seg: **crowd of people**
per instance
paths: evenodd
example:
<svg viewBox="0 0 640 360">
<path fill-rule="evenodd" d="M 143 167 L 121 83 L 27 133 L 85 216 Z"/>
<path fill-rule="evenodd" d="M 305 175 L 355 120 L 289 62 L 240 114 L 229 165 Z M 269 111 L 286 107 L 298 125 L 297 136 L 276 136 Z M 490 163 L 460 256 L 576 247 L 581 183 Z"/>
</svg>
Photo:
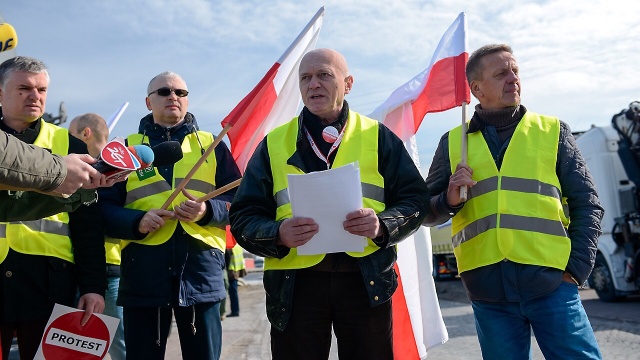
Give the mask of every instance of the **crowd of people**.
<svg viewBox="0 0 640 360">
<path fill-rule="evenodd" d="M 529 359 L 532 331 L 546 358 L 601 359 L 595 335 L 577 294 L 593 267 L 603 211 L 590 175 L 567 124 L 554 117 L 531 112 L 522 104 L 519 68 L 510 45 L 492 44 L 480 48 L 470 55 L 465 71 L 470 90 L 479 103 L 467 127 L 456 127 L 442 136 L 425 180 L 399 138 L 384 125 L 353 110 L 345 98 L 355 84 L 344 56 L 334 49 L 314 49 L 304 55 L 299 66 L 299 87 L 304 106 L 299 115 L 272 131 L 259 143 L 242 176 L 225 142 L 206 152 L 215 141 L 214 135 L 199 128 L 195 115 L 188 111 L 189 91 L 185 79 L 168 70 L 150 78 L 145 100 L 149 113 L 140 118 L 138 132 L 127 136 L 125 144 L 154 146 L 170 141 L 180 142 L 184 157 L 174 164 L 147 167 L 118 180 L 109 180 L 92 166 L 110 136 L 104 118 L 90 112 L 74 118 L 67 129 L 43 121 L 49 80 L 48 70 L 40 60 L 19 56 L 0 63 L 0 222 L 0 274 L 0 333 L 2 356 L 6 360 L 15 333 L 22 360 L 34 358 L 55 303 L 83 309 L 82 325 L 95 313 L 104 313 L 121 320 L 109 353 L 113 359 L 164 359 L 171 322 L 175 319 L 183 359 L 220 359 L 222 346 L 222 319 L 239 316 L 238 281 L 244 273 L 243 250 L 264 257 L 264 285 L 273 359 L 328 359 L 333 331 L 340 359 L 393 359 L 392 296 L 398 286 L 396 245 L 422 226 L 434 226 L 452 219 L 452 240 L 463 284 L 472 304 L 483 359 Z M 362 206 L 347 213 L 338 228 L 345 234 L 366 239 L 361 251 L 304 254 L 298 251 L 321 231 L 316 218 L 294 216 L 288 192 L 290 176 L 333 169 L 357 163 L 362 191 Z M 209 199 L 206 195 L 241 178 L 240 186 Z M 238 245 L 227 249 L 226 229 L 228 225 Z M 230 313 L 225 311 L 228 291 Z M 468 147 L 468 159 L 460 150 Z"/>
</svg>

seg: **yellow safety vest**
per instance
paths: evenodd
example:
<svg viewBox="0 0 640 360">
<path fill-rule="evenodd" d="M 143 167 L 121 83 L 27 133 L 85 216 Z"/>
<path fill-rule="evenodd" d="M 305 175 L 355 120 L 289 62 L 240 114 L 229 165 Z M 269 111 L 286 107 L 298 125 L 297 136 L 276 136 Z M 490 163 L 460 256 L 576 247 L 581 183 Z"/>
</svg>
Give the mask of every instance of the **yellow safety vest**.
<svg viewBox="0 0 640 360">
<path fill-rule="evenodd" d="M 505 259 L 518 263 L 544 266 L 565 270 L 572 246 L 566 230 L 569 222 L 563 211 L 561 188 L 556 170 L 560 124 L 559 119 L 527 112 L 518 124 L 506 151 L 499 171 L 481 132 L 468 133 L 468 164 L 473 170 L 473 179 L 478 183 L 469 189 L 468 199 L 461 210 L 452 219 L 452 239 L 459 271 L 465 271 L 496 263 Z M 449 132 L 449 153 L 452 173 L 461 159 L 461 126 Z"/>
<path fill-rule="evenodd" d="M 18 252 L 31 255 L 53 256 L 70 262 L 74 261 L 72 244 L 69 235 L 69 215 L 65 211 L 55 215 L 32 221 L 24 221 L 4 222 L 0 223 L 0 262 L 4 261 L 10 248 Z M 69 135 L 66 129 L 48 123 L 38 119 L 41 123 L 41 129 L 33 145 L 51 150 L 53 154 L 67 155 L 69 146 Z"/>
<path fill-rule="evenodd" d="M 232 255 L 231 263 L 228 266 L 228 270 L 235 271 L 239 271 L 245 268 L 244 260 L 244 256 L 242 247 L 237 244 L 232 248 L 233 257 Z"/>
<path fill-rule="evenodd" d="M 120 265 L 121 263 L 121 248 L 120 244 L 121 240 L 114 238 L 105 236 L 105 248 L 106 262 L 107 264 Z"/>
<path fill-rule="evenodd" d="M 384 198 L 384 179 L 378 171 L 378 122 L 350 110 L 342 141 L 337 151 L 332 167 L 336 168 L 357 161 L 360 169 L 361 182 L 363 195 L 363 207 L 372 208 L 377 214 L 385 209 Z M 291 218 L 292 212 L 288 192 L 288 174 L 303 174 L 303 171 L 286 163 L 296 150 L 296 141 L 299 132 L 297 116 L 292 121 L 277 128 L 267 135 L 267 143 L 271 164 L 271 169 L 273 176 L 273 195 L 277 202 L 276 220 Z M 281 259 L 270 257 L 265 258 L 265 270 L 284 269 L 298 269 L 310 267 L 319 263 L 324 258 L 325 254 L 311 255 L 297 255 L 297 249 L 292 248 L 287 256 Z M 380 248 L 368 238 L 363 252 L 348 252 L 347 254 L 354 257 L 361 257 L 369 255 Z"/>
<path fill-rule="evenodd" d="M 184 139 L 181 146 L 183 153 L 183 158 L 173 166 L 173 177 L 171 187 L 161 175 L 156 172 L 153 176 L 140 180 L 136 173 L 130 174 L 126 185 L 127 193 L 125 203 L 126 208 L 142 210 L 159 209 L 170 196 L 174 189 L 185 178 L 201 157 L 201 148 L 197 138 L 201 139 L 203 148 L 207 148 L 212 144 L 214 139 L 212 134 L 198 131 L 198 137 L 193 133 L 187 135 Z M 215 152 L 213 150 L 184 188 L 196 197 L 201 197 L 215 190 L 216 162 Z M 212 226 L 201 226 L 193 222 L 180 222 L 183 229 L 191 236 L 202 241 L 212 247 L 224 251 L 226 247 L 226 230 Z M 144 239 L 136 242 L 145 245 L 158 245 L 167 241 L 173 234 L 177 228 L 178 220 L 169 218 L 160 229 L 147 235 Z M 168 211 L 188 199 L 180 192 L 170 205 Z M 143 137 L 140 133 L 128 136 L 128 144 L 140 144 Z M 123 250 L 130 241 L 124 240 L 120 243 Z"/>
</svg>

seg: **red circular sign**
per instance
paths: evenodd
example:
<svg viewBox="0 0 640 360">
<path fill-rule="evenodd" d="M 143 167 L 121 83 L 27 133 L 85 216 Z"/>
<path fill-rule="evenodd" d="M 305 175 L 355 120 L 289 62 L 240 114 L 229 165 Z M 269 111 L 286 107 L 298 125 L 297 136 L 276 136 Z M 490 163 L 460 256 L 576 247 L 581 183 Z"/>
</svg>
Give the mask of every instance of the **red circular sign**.
<svg viewBox="0 0 640 360">
<path fill-rule="evenodd" d="M 89 360 L 102 359 L 105 357 L 110 344 L 110 336 L 108 328 L 102 320 L 96 316 L 91 316 L 89 320 L 85 326 L 79 325 L 85 313 L 81 311 L 64 314 L 53 321 L 45 331 L 42 344 L 42 349 L 45 359 L 62 359 Z"/>
</svg>

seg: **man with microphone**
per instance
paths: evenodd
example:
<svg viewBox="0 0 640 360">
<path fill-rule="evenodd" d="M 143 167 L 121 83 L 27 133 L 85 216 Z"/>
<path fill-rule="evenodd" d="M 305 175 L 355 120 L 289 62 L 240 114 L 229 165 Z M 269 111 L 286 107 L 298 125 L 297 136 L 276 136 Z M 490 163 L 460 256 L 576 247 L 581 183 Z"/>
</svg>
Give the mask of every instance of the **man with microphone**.
<svg viewBox="0 0 640 360">
<path fill-rule="evenodd" d="M 225 144 L 221 141 L 212 153 L 206 151 L 215 140 L 211 133 L 199 131 L 194 115 L 188 112 L 188 90 L 185 81 L 176 73 L 164 72 L 151 79 L 147 89 L 146 106 L 152 112 L 141 119 L 138 133 L 127 137 L 128 145 L 148 143 L 153 146 L 170 141 L 179 141 L 185 157 L 174 165 L 156 166 L 131 174 L 126 182 L 99 191 L 100 200 L 99 204 L 106 224 L 118 225 L 106 227 L 106 235 L 122 240 L 121 277 L 117 304 L 123 306 L 127 359 L 164 359 L 167 340 L 173 314 L 178 328 L 183 359 L 220 359 L 222 335 L 220 315 L 220 302 L 226 295 L 223 281 L 225 238 L 225 226 L 229 224 L 228 207 L 233 198 L 234 190 L 205 201 L 195 201 L 214 190 L 240 178 L 240 172 Z M 169 205 L 165 204 L 182 180 L 193 175 L 182 191 Z M 199 161 L 204 153 L 210 153 L 204 161 Z M 202 164 L 195 169 L 196 162 Z"/>
<path fill-rule="evenodd" d="M 3 275 L 0 290 L 0 332 L 4 359 L 8 357 L 14 332 L 17 333 L 19 351 L 22 358 L 33 358 L 38 348 L 55 302 L 69 307 L 74 305 L 77 291 L 81 294 L 76 308 L 86 310 L 80 325 L 85 325 L 93 312 L 100 313 L 104 310 L 104 294 L 106 283 L 104 266 L 105 262 L 101 217 L 96 203 L 82 206 L 81 211 L 64 212 L 30 221 L 0 222 L 0 255 L 0 271 Z M 54 154 L 87 153 L 86 145 L 79 140 L 69 135 L 66 129 L 48 123 L 43 120 L 49 83 L 49 76 L 45 65 L 39 60 L 33 58 L 18 56 L 5 61 L 0 66 L 0 101 L 3 105 L 0 123 L 0 128 L 24 142 L 50 151 Z"/>
</svg>

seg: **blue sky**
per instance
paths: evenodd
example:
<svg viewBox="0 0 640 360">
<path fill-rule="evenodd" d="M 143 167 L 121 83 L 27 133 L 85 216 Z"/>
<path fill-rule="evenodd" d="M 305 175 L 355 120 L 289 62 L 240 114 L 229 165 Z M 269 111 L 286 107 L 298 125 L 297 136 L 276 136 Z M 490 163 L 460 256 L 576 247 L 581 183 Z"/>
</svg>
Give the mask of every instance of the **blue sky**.
<svg viewBox="0 0 640 360">
<path fill-rule="evenodd" d="M 352 109 L 367 114 L 386 99 L 392 91 L 426 68 L 441 36 L 461 11 L 467 12 L 469 51 L 488 43 L 510 43 L 520 66 L 523 104 L 532 111 L 557 116 L 576 130 L 586 130 L 593 124 L 607 126 L 613 115 L 640 98 L 640 78 L 637 67 L 640 2 L 626 2 L 618 7 L 611 1 L 582 0 L 512 1 L 490 0 L 465 1 L 461 0 L 419 1 L 337 0 L 319 1 L 272 0 L 268 1 L 142 0 L 123 1 L 109 0 L 33 0 L 29 1 L 2 1 L 0 13 L 16 29 L 18 36 L 17 54 L 39 58 L 48 65 L 52 81 L 46 111 L 57 114 L 59 102 L 64 101 L 70 119 L 85 112 L 95 112 L 108 119 L 125 101 L 131 103 L 111 135 L 124 136 L 137 130 L 139 119 L 148 113 L 144 101 L 148 81 L 161 71 L 170 70 L 181 74 L 189 86 L 190 111 L 195 114 L 202 129 L 216 134 L 221 130 L 220 121 L 257 83 L 322 5 L 326 11 L 317 46 L 334 48 L 344 54 L 355 79 L 353 90 L 347 97 Z M 440 136 L 461 122 L 461 110 L 457 108 L 443 113 L 427 115 L 416 137 L 425 173 Z M 472 115 L 474 99 L 467 115 Z"/>
</svg>

